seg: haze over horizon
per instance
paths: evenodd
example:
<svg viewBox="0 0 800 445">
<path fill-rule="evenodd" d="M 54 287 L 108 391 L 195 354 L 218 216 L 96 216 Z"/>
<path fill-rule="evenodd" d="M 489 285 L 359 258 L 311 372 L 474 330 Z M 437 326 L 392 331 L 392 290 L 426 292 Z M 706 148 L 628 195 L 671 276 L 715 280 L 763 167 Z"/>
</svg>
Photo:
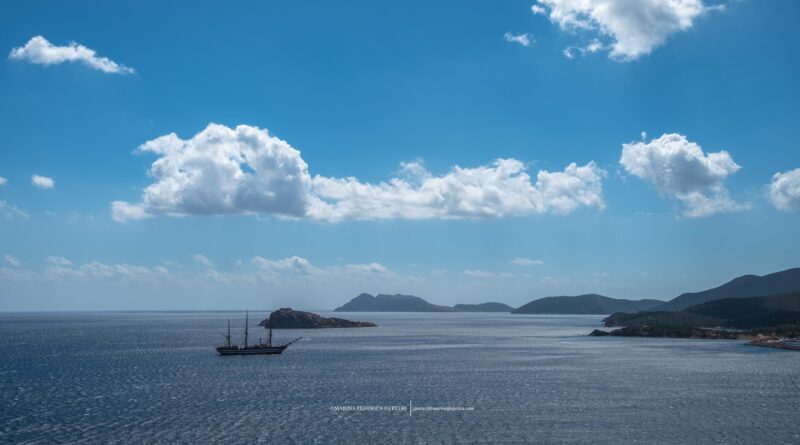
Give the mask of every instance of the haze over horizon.
<svg viewBox="0 0 800 445">
<path fill-rule="evenodd" d="M 209 2 L 81 3 L 4 3 L 0 8 L 0 165 L 0 310 L 120 310 L 277 308 L 333 309 L 361 293 L 408 293 L 442 305 L 496 301 L 517 307 L 539 297 L 596 293 L 616 298 L 669 300 L 680 294 L 715 287 L 744 274 L 763 275 L 799 266 L 800 141 L 800 32 L 795 25 L 800 3 L 789 0 L 753 1 L 656 0 L 600 11 L 603 1 L 530 0 L 525 2 L 414 2 L 392 7 L 368 2 L 255 3 L 244 9 Z"/>
</svg>

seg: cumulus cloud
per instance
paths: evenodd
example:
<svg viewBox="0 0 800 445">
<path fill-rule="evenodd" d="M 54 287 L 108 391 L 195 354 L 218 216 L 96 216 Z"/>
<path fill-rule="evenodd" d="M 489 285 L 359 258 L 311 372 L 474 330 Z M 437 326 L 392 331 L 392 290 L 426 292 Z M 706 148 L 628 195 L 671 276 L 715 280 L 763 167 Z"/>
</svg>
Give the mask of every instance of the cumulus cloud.
<svg viewBox="0 0 800 445">
<path fill-rule="evenodd" d="M 530 34 L 525 33 L 519 34 L 514 34 L 510 32 L 504 33 L 504 38 L 507 42 L 520 44 L 525 47 L 529 46 L 533 43 L 535 43 L 535 41 Z"/>
<path fill-rule="evenodd" d="M 252 259 L 252 261 L 261 273 L 270 278 L 273 278 L 279 274 L 284 273 L 288 273 L 310 277 L 323 275 L 324 271 L 314 266 L 305 258 L 294 256 L 276 260 L 272 260 L 257 256 Z"/>
<path fill-rule="evenodd" d="M 589 50 L 589 45 L 577 46 L 564 53 L 569 57 L 588 52 L 595 52 L 600 49 L 608 49 L 611 58 L 623 61 L 633 60 L 648 54 L 663 44 L 671 34 L 690 29 L 699 17 L 711 10 L 721 9 L 721 6 L 708 6 L 701 0 L 538 0 L 537 4 L 533 5 L 532 12 L 546 16 L 563 30 L 586 33 L 610 41 L 608 45 L 595 46 L 596 51 L 580 51 L 580 49 Z"/>
<path fill-rule="evenodd" d="M 55 186 L 55 182 L 52 178 L 44 176 L 36 175 L 32 175 L 31 181 L 33 185 L 41 189 L 50 189 Z"/>
<path fill-rule="evenodd" d="M 453 167 L 448 173 L 436 177 L 419 160 L 401 164 L 401 175 L 386 182 L 366 183 L 352 177 L 339 178 L 310 175 L 300 152 L 264 129 L 243 125 L 233 128 L 212 124 L 190 139 L 184 140 L 172 134 L 149 141 L 138 148 L 138 152 L 158 155 L 149 170 L 154 182 L 145 189 L 140 203 L 112 202 L 112 215 L 115 220 L 124 221 L 160 215 L 196 215 L 263 214 L 279 217 L 325 221 L 391 219 L 449 219 L 482 218 L 548 213 L 567 214 L 581 207 L 603 209 L 602 183 L 606 173 L 592 162 L 579 166 L 573 162 L 560 172 L 539 171 L 534 182 L 523 163 L 514 159 L 498 159 L 489 165 L 472 168 Z"/>
<path fill-rule="evenodd" d="M 509 262 L 516 265 L 521 266 L 529 266 L 542 265 L 545 263 L 541 260 L 522 257 L 518 257 L 510 260 Z"/>
<path fill-rule="evenodd" d="M 0 177 L 0 186 L 5 185 L 7 183 L 7 179 L 3 177 Z"/>
<path fill-rule="evenodd" d="M 662 195 L 677 199 L 682 203 L 684 208 L 683 215 L 687 217 L 703 217 L 722 212 L 728 212 L 749 209 L 749 204 L 738 203 L 729 197 L 728 192 L 723 183 L 727 176 L 737 172 L 741 167 L 735 163 L 729 153 L 722 151 L 706 154 L 698 144 L 688 141 L 685 136 L 678 134 L 665 134 L 648 142 L 643 141 L 624 144 L 620 161 L 621 165 L 628 173 L 652 183 Z"/>
<path fill-rule="evenodd" d="M 775 174 L 769 187 L 769 196 L 773 205 L 779 210 L 788 211 L 796 211 L 800 210 L 800 168 L 789 171 Z"/>
<path fill-rule="evenodd" d="M 26 219 L 30 216 L 26 212 L 22 210 L 17 207 L 10 204 L 5 201 L 0 201 L 0 214 L 3 218 L 8 220 L 15 219 Z"/>
<path fill-rule="evenodd" d="M 107 73 L 130 74 L 135 72 L 132 68 L 125 66 L 107 58 L 97 56 L 95 51 L 77 43 L 71 42 L 65 46 L 55 46 L 42 36 L 34 36 L 24 46 L 12 49 L 9 55 L 10 59 L 48 66 L 69 62 L 76 62 L 81 63 L 91 68 Z"/>
</svg>

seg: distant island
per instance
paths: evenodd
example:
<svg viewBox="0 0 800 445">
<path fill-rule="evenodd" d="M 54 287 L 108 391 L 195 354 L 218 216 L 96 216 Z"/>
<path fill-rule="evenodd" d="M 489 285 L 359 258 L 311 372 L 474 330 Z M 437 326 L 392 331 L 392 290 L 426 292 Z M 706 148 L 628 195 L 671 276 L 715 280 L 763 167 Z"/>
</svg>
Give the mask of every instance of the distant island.
<svg viewBox="0 0 800 445">
<path fill-rule="evenodd" d="M 433 304 L 421 298 L 412 295 L 396 294 L 392 295 L 386 294 L 379 294 L 375 296 L 367 293 L 362 293 L 345 304 L 334 309 L 335 312 L 507 312 L 511 312 L 513 308 L 502 303 L 494 302 L 475 304 L 457 304 L 453 307 Z"/>
<path fill-rule="evenodd" d="M 261 321 L 259 325 L 267 328 L 280 329 L 306 329 L 329 328 L 346 328 L 377 327 L 377 325 L 371 322 L 353 321 L 332 317 L 324 317 L 310 312 L 296 311 L 289 308 L 282 308 L 272 312 L 268 318 Z"/>
<path fill-rule="evenodd" d="M 502 312 L 507 313 L 512 311 L 514 309 L 512 307 L 502 303 L 496 302 L 486 302 L 488 303 L 474 304 L 457 304 L 452 307 L 456 310 L 463 312 Z"/>
<path fill-rule="evenodd" d="M 659 300 L 637 300 L 617 299 L 595 294 L 587 294 L 576 296 L 554 296 L 534 300 L 512 311 L 513 314 L 610 314 L 618 312 L 636 312 L 649 309 L 664 303 Z"/>
<path fill-rule="evenodd" d="M 379 294 L 375 296 L 366 293 L 362 293 L 344 305 L 336 308 L 334 312 L 455 312 L 454 308 L 446 306 L 440 306 L 432 304 L 421 298 L 410 295 L 396 294 L 392 295 L 384 294 Z"/>
<path fill-rule="evenodd" d="M 366 293 L 362 293 L 345 304 L 333 310 L 337 312 L 486 312 L 528 314 L 609 314 L 617 312 L 634 312 L 647 309 L 664 303 L 659 300 L 634 300 L 616 299 L 595 294 L 571 296 L 548 297 L 533 301 L 517 309 L 501 302 L 492 302 L 473 304 L 458 304 L 451 306 L 435 305 L 417 296 L 400 294 L 380 294 L 376 296 Z"/>
</svg>

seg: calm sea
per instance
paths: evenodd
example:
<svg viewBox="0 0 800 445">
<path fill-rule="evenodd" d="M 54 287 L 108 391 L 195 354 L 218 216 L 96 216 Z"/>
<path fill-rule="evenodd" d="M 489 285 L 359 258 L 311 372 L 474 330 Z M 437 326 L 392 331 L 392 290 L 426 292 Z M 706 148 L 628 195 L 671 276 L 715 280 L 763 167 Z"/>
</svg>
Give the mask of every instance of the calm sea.
<svg viewBox="0 0 800 445">
<path fill-rule="evenodd" d="M 379 328 L 294 331 L 276 331 L 276 340 L 306 337 L 279 356 L 221 357 L 213 351 L 229 318 L 237 336 L 244 321 L 241 313 L 196 312 L 192 313 L 92 313 L 0 314 L 0 442 L 7 443 L 326 443 L 631 443 L 756 444 L 800 443 L 800 352 L 750 347 L 739 341 L 600 338 L 586 336 L 602 319 L 598 316 L 535 316 L 500 314 L 338 314 L 350 319 L 375 321 Z M 263 329 L 255 327 L 259 313 L 251 315 L 251 338 L 265 337 Z"/>
</svg>

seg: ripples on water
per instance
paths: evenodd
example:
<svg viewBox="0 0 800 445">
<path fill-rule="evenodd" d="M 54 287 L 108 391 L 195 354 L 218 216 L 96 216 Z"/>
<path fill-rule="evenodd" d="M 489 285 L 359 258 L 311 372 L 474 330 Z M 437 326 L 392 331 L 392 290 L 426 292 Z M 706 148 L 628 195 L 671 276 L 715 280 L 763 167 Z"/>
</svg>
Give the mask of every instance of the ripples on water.
<svg viewBox="0 0 800 445">
<path fill-rule="evenodd" d="M 750 347 L 738 341 L 631 339 L 584 336 L 600 323 L 600 316 L 535 316 L 498 314 L 340 314 L 347 318 L 377 322 L 380 328 L 276 331 L 276 340 L 306 337 L 279 356 L 218 357 L 211 346 L 220 343 L 226 318 L 237 328 L 243 323 L 242 313 L 181 313 L 0 314 L 0 442 L 175 443 L 527 443 L 800 443 L 800 352 Z M 411 400 L 415 406 L 456 406 L 476 408 L 467 412 L 333 412 L 331 405 L 407 405 Z M 265 337 L 263 329 L 252 326 L 251 338 Z"/>
</svg>

